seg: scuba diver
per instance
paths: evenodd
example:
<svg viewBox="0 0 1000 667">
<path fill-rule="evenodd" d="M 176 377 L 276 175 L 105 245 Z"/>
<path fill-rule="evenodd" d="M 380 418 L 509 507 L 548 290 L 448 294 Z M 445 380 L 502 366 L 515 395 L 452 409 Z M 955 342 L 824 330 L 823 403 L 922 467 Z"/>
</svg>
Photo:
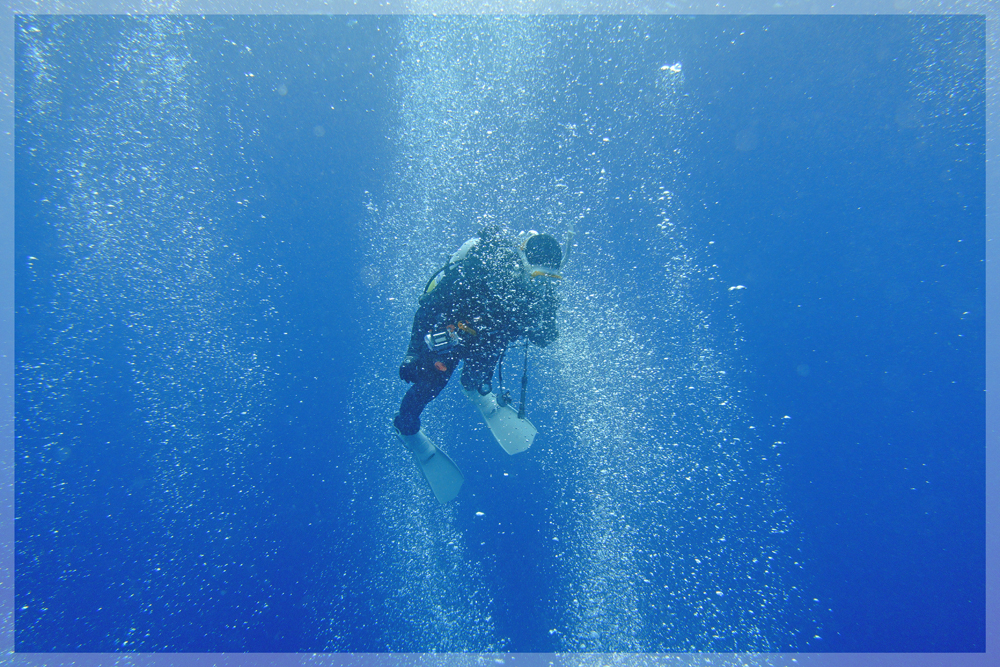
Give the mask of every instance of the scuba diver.
<svg viewBox="0 0 1000 667">
<path fill-rule="evenodd" d="M 524 416 L 524 390 L 528 376 L 523 376 L 521 409 L 517 411 L 509 406 L 509 396 L 493 393 L 493 375 L 509 344 L 522 339 L 543 348 L 557 339 L 556 310 L 559 302 L 554 288 L 564 256 L 560 245 L 553 236 L 530 231 L 513 240 L 493 224 L 465 243 L 427 283 L 414 318 L 409 346 L 398 372 L 401 379 L 411 384 L 393 421 L 397 436 L 411 453 L 441 504 L 456 496 L 464 478 L 450 458 L 432 443 L 421 428 L 420 415 L 427 404 L 442 392 L 459 362 L 463 362 L 460 380 L 464 392 L 481 412 L 495 439 L 511 455 L 529 448 L 537 430 Z"/>
</svg>

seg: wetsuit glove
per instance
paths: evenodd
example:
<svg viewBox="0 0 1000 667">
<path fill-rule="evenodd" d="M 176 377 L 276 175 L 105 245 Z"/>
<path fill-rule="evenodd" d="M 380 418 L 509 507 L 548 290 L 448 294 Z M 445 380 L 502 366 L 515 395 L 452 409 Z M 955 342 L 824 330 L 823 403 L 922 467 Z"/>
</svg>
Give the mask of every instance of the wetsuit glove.
<svg viewBox="0 0 1000 667">
<path fill-rule="evenodd" d="M 403 361 L 399 368 L 399 378 L 408 383 L 414 383 L 419 379 L 420 371 L 420 365 L 416 356 L 411 355 L 407 355 Z"/>
</svg>

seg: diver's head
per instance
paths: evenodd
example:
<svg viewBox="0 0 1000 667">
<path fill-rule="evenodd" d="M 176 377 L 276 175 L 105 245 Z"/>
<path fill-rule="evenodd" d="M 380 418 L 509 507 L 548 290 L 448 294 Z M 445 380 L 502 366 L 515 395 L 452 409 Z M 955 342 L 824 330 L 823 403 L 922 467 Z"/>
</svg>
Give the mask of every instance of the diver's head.
<svg viewBox="0 0 1000 667">
<path fill-rule="evenodd" d="M 529 279 L 540 278 L 558 279 L 562 277 L 558 272 L 562 262 L 562 250 L 557 240 L 549 234 L 539 233 L 535 231 L 530 231 L 522 235 L 519 250 L 519 254 L 524 272 Z"/>
</svg>

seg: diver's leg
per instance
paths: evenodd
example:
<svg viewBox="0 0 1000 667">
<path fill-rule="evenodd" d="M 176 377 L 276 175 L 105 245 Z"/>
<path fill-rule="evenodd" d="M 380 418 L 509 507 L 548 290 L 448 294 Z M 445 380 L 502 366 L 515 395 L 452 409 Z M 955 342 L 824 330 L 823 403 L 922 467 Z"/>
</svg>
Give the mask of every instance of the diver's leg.
<svg viewBox="0 0 1000 667">
<path fill-rule="evenodd" d="M 504 348 L 501 344 L 488 347 L 482 346 L 474 350 L 465 358 L 461 380 L 462 386 L 468 390 L 477 390 L 484 395 L 492 392 L 492 379 L 498 360 Z"/>
<path fill-rule="evenodd" d="M 454 362 L 450 359 L 441 358 L 435 362 L 445 368 L 443 370 L 433 362 L 425 364 L 419 377 L 404 395 L 398 413 L 394 419 L 394 425 L 402 435 L 412 435 L 418 432 L 421 424 L 420 415 L 428 403 L 436 397 L 444 389 L 454 369 Z"/>
</svg>

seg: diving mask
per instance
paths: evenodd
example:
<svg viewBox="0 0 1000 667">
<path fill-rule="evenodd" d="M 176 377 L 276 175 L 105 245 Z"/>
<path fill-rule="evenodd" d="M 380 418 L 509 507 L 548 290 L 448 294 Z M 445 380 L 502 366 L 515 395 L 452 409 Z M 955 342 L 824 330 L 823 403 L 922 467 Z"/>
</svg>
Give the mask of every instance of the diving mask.
<svg viewBox="0 0 1000 667">
<path fill-rule="evenodd" d="M 536 279 L 555 280 L 561 279 L 562 275 L 558 273 L 562 258 L 561 248 L 554 238 L 547 234 L 541 234 L 532 230 L 522 235 L 522 241 L 519 245 L 518 253 L 524 275 L 530 282 Z"/>
</svg>

